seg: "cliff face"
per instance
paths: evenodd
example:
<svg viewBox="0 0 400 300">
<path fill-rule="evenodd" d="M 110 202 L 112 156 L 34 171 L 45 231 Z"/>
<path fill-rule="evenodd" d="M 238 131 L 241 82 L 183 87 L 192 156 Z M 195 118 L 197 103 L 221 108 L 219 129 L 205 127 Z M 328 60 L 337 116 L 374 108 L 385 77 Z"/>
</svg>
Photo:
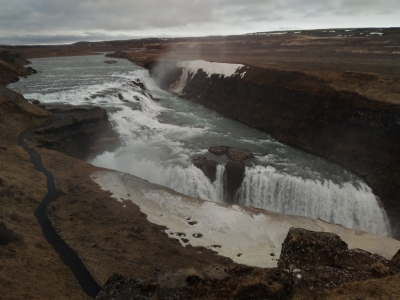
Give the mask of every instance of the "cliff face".
<svg viewBox="0 0 400 300">
<path fill-rule="evenodd" d="M 24 66 L 30 63 L 28 60 L 24 59 L 20 53 L 12 51 L 6 50 L 0 50 L 0 85 L 6 85 L 10 83 L 18 81 L 20 77 L 27 76 L 37 72 L 37 71 L 30 67 L 25 68 Z"/>
<path fill-rule="evenodd" d="M 113 151 L 119 144 L 118 135 L 111 127 L 108 119 L 106 110 L 100 107 L 87 105 L 75 106 L 53 104 L 45 106 L 51 115 L 49 119 L 42 127 L 35 129 L 34 133 L 31 138 L 36 141 L 38 146 L 62 152 L 73 157 L 81 159 L 87 159 L 95 156 L 105 151 Z"/>
<path fill-rule="evenodd" d="M 400 181 L 400 172 L 397 168 L 400 164 L 400 109 L 398 105 L 371 100 L 355 93 L 338 91 L 329 86 L 324 80 L 297 72 L 284 71 L 247 67 L 244 76 L 237 73 L 230 77 L 206 74 L 201 69 L 188 80 L 182 91 L 182 96 L 197 102 L 222 114 L 250 126 L 264 131 L 280 141 L 320 156 L 346 167 L 366 181 L 380 198 L 390 214 L 399 209 Z M 182 72 L 179 68 L 174 68 L 168 63 L 152 63 L 147 66 L 154 77 L 165 87 L 178 80 Z"/>
</svg>

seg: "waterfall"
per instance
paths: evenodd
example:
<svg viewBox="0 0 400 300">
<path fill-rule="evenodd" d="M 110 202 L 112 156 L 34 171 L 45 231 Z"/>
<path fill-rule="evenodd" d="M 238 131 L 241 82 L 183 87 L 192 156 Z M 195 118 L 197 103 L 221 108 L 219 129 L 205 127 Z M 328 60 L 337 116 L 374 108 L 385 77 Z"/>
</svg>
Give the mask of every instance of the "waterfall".
<svg viewBox="0 0 400 300">
<path fill-rule="evenodd" d="M 338 184 L 328 180 L 321 181 L 315 180 L 307 180 L 286 174 L 278 173 L 273 167 L 255 166 L 246 168 L 244 180 L 240 189 L 238 190 L 237 197 L 239 204 L 251 206 L 285 214 L 289 214 L 305 216 L 313 218 L 318 218 L 331 223 L 340 224 L 348 228 L 359 229 L 377 234 L 386 236 L 390 234 L 390 227 L 388 219 L 385 212 L 380 206 L 378 200 L 367 185 L 361 181 L 354 184 L 349 182 Z"/>
</svg>

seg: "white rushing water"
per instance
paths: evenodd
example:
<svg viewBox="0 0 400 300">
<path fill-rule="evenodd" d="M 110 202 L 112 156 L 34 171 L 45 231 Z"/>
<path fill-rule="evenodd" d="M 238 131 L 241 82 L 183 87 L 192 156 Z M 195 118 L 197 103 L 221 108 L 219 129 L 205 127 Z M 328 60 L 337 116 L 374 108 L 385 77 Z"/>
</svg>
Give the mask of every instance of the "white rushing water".
<svg viewBox="0 0 400 300">
<path fill-rule="evenodd" d="M 212 182 L 197 168 L 191 163 L 191 159 L 201 154 L 216 159 L 220 159 L 206 152 L 210 146 L 221 145 L 239 147 L 253 152 L 256 158 L 246 166 L 246 172 L 244 181 L 236 196 L 236 203 L 261 208 L 272 211 L 318 218 L 354 229 L 360 229 L 382 235 L 390 235 L 390 228 L 386 215 L 369 187 L 361 180 L 342 168 L 319 158 L 279 143 L 266 134 L 225 118 L 197 104 L 161 90 L 150 77 L 148 71 L 123 60 L 118 60 L 117 64 L 109 65 L 104 63 L 105 57 L 99 56 L 37 59 L 31 65 L 41 72 L 11 85 L 11 88 L 22 93 L 28 99 L 37 99 L 44 103 L 92 104 L 101 106 L 108 110 L 110 119 L 115 129 L 120 135 L 123 146 L 112 152 L 106 152 L 90 161 L 95 165 L 117 170 L 135 175 L 151 182 L 166 186 L 189 196 L 222 203 L 224 199 L 224 160 L 218 167 L 216 180 Z M 224 76 L 236 71 L 241 66 L 218 66 L 211 64 L 209 71 L 216 70 Z M 145 85 L 145 91 L 140 87 L 141 83 Z M 149 95 L 162 101 L 154 101 Z"/>
</svg>

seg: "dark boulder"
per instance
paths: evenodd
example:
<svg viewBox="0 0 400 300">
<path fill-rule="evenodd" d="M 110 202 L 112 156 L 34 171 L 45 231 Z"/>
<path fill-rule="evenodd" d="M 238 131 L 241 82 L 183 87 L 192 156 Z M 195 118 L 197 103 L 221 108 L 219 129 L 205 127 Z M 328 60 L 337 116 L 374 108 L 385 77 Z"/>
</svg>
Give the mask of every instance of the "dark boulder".
<svg viewBox="0 0 400 300">
<path fill-rule="evenodd" d="M 235 147 L 225 146 L 212 146 L 207 150 L 211 153 L 218 156 L 226 155 L 227 159 L 229 160 L 225 167 L 226 189 L 228 196 L 228 200 L 232 201 L 235 197 L 236 192 L 241 185 L 245 176 L 245 165 L 244 161 L 254 157 L 250 151 L 243 149 Z"/>
<path fill-rule="evenodd" d="M 235 147 L 223 146 L 213 146 L 208 149 L 209 152 L 214 154 L 218 156 L 225 155 L 226 155 L 229 160 L 234 161 L 243 161 L 247 159 L 252 158 L 254 157 L 252 153 L 250 151 L 243 149 Z"/>
<path fill-rule="evenodd" d="M 241 185 L 243 181 L 245 174 L 245 165 L 243 161 L 231 161 L 226 164 L 225 168 L 226 182 L 226 186 L 227 192 L 229 196 L 229 199 L 234 199 L 237 190 Z"/>
<path fill-rule="evenodd" d="M 229 147 L 227 146 L 213 146 L 208 149 L 209 152 L 218 156 L 220 156 L 226 154 L 227 154 Z"/>
<path fill-rule="evenodd" d="M 213 146 L 208 149 L 209 152 L 218 156 L 225 155 L 226 155 L 229 160 L 234 161 L 243 161 L 247 159 L 255 157 L 253 155 L 250 151 L 243 149 L 235 147 L 223 146 Z"/>
<path fill-rule="evenodd" d="M 204 156 L 200 156 L 193 159 L 192 162 L 196 167 L 203 171 L 203 172 L 212 182 L 215 181 L 216 177 L 217 162 L 212 160 L 206 159 L 208 158 Z"/>
<path fill-rule="evenodd" d="M 334 266 L 335 258 L 338 253 L 348 249 L 347 244 L 341 240 L 339 236 L 333 233 L 328 233 L 314 232 L 299 228 L 291 228 L 288 233 L 282 246 L 281 256 L 278 265 L 280 269 L 302 268 L 310 265 L 329 266 Z"/>
<path fill-rule="evenodd" d="M 339 236 L 333 233 L 323 232 L 315 232 L 297 228 L 291 228 L 282 246 L 281 254 L 278 265 L 282 280 L 287 284 L 289 289 L 308 289 L 311 287 L 316 290 L 331 289 L 335 288 L 344 283 L 351 282 L 359 282 L 375 278 L 379 278 L 394 274 L 396 270 L 391 267 L 391 262 L 380 256 L 358 249 L 349 250 L 347 244 L 341 240 Z"/>
</svg>

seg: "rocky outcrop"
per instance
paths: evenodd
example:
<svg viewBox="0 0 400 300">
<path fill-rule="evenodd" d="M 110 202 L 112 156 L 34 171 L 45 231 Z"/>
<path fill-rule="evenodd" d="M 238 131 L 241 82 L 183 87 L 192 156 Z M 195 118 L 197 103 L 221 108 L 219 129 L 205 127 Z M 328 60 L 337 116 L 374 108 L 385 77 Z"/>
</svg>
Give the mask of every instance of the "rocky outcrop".
<svg viewBox="0 0 400 300">
<path fill-rule="evenodd" d="M 0 85 L 6 85 L 10 83 L 18 81 L 20 76 L 21 77 L 27 76 L 38 72 L 36 70 L 30 67 L 25 68 L 24 66 L 30 63 L 28 60 L 24 59 L 20 53 L 14 51 L 6 50 L 0 50 Z"/>
<path fill-rule="evenodd" d="M 103 108 L 88 105 L 84 106 L 54 105 L 46 105 L 47 110 L 51 113 L 51 118 L 44 126 L 35 130 L 31 138 L 38 143 L 38 146 L 63 152 L 71 156 L 82 159 L 88 159 L 89 155 L 93 157 L 102 152 L 107 150 L 111 151 L 119 145 L 118 134 L 112 129 L 108 120 L 107 113 Z"/>
<path fill-rule="evenodd" d="M 216 178 L 216 172 L 218 163 L 215 161 L 211 160 L 204 156 L 198 156 L 192 160 L 192 162 L 197 168 L 201 169 L 206 176 L 213 182 Z"/>
<path fill-rule="evenodd" d="M 237 162 L 238 161 L 243 161 L 247 159 L 252 158 L 254 157 L 252 153 L 250 151 L 234 147 L 224 146 L 213 146 L 208 149 L 209 152 L 214 154 L 218 156 L 225 155 L 226 155 L 229 160 Z"/>
<path fill-rule="evenodd" d="M 234 200 L 237 191 L 243 181 L 245 174 L 245 160 L 255 157 L 250 151 L 234 147 L 224 146 L 213 146 L 208 149 L 208 152 L 217 156 L 224 156 L 226 161 L 225 170 L 225 177 L 224 177 L 226 196 L 227 200 L 231 202 Z M 192 163 L 197 167 L 202 170 L 205 175 L 212 181 L 215 181 L 218 162 L 212 159 L 202 155 L 192 159 Z"/>
<path fill-rule="evenodd" d="M 335 288 L 344 283 L 351 282 L 356 282 L 393 275 L 398 272 L 395 267 L 393 262 L 387 260 L 381 256 L 358 249 L 349 250 L 346 243 L 341 240 L 338 235 L 331 233 L 314 232 L 303 229 L 295 228 L 291 228 L 283 244 L 280 259 L 278 263 L 278 268 L 286 281 L 290 281 L 298 289 L 315 289 L 319 290 L 329 288 Z"/>
<path fill-rule="evenodd" d="M 265 131 L 280 141 L 328 159 L 347 168 L 365 180 L 382 201 L 392 221 L 397 222 L 400 211 L 398 196 L 400 192 L 400 173 L 397 166 L 400 166 L 400 105 L 373 100 L 353 92 L 335 90 L 323 79 L 293 71 L 247 67 L 245 75 L 235 74 L 229 77 L 208 74 L 200 70 L 190 78 L 181 92 L 184 97 L 193 100 L 226 116 L 237 120 L 249 126 Z M 152 75 L 158 77 L 158 81 L 165 82 L 164 86 L 171 82 L 176 82 L 180 77 L 179 72 L 171 67 L 171 63 L 165 63 L 167 68 L 163 68 L 164 63 L 148 64 Z M 393 226 L 400 228 L 400 224 Z"/>
<path fill-rule="evenodd" d="M 390 261 L 376 255 L 357 249 L 349 250 L 346 243 L 341 240 L 336 234 L 330 233 L 315 232 L 297 228 L 291 228 L 283 244 L 278 268 L 270 269 L 263 269 L 241 266 L 228 268 L 216 265 L 202 270 L 196 270 L 192 268 L 166 272 L 158 271 L 149 280 L 141 281 L 115 274 L 111 276 L 96 299 L 99 300 L 116 299 L 290 299 L 295 296 L 307 293 L 310 299 L 323 299 L 324 293 L 350 282 L 361 284 L 366 280 L 386 278 L 396 274 L 400 271 L 394 267 L 397 260 L 396 256 Z M 357 294 L 357 288 L 352 292 Z M 353 295 L 347 294 L 349 298 Z"/>
</svg>

